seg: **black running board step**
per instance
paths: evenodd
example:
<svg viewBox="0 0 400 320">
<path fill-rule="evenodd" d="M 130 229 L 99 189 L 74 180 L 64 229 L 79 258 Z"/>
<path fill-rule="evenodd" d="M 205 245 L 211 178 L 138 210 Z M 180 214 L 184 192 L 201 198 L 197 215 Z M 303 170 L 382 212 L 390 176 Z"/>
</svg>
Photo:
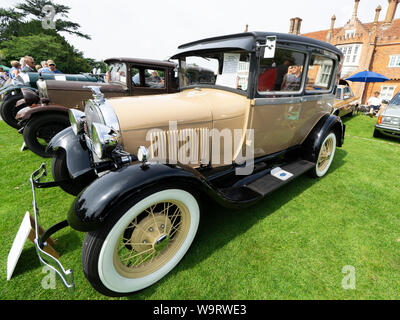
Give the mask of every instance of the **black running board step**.
<svg viewBox="0 0 400 320">
<path fill-rule="evenodd" d="M 293 176 L 284 181 L 269 174 L 266 175 L 246 186 L 248 188 L 255 192 L 256 192 L 264 196 L 268 194 L 293 180 L 311 169 L 315 166 L 315 163 L 310 162 L 305 160 L 298 160 L 300 161 L 293 162 L 289 164 L 282 166 L 280 168 L 294 175 Z"/>
</svg>

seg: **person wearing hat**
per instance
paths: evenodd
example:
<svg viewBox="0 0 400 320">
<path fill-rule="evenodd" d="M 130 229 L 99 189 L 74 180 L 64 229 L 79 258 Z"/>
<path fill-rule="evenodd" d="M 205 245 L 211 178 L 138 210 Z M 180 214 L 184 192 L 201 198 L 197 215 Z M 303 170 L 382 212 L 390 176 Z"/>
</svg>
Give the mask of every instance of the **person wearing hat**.
<svg viewBox="0 0 400 320">
<path fill-rule="evenodd" d="M 48 60 L 47 63 L 48 66 L 40 70 L 42 71 L 39 72 L 45 73 L 62 74 L 62 72 L 56 69 L 56 65 L 54 61 L 52 60 Z"/>
<path fill-rule="evenodd" d="M 377 112 L 379 111 L 381 107 L 382 101 L 379 97 L 381 92 L 377 91 L 374 93 L 374 96 L 370 97 L 367 103 L 367 104 L 370 109 L 370 114 L 369 112 L 370 117 L 373 117 L 375 112 Z"/>
</svg>

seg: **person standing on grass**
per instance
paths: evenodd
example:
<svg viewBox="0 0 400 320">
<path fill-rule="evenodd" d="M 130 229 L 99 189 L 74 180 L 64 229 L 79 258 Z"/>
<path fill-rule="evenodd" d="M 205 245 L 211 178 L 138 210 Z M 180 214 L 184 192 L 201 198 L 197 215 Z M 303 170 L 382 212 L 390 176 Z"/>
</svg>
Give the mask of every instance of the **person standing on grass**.
<svg viewBox="0 0 400 320">
<path fill-rule="evenodd" d="M 44 73 L 63 74 L 62 73 L 62 72 L 56 69 L 56 65 L 54 61 L 53 60 L 49 60 L 47 61 L 48 67 L 41 69 L 41 72 Z"/>
<path fill-rule="evenodd" d="M 376 91 L 374 94 L 374 96 L 370 97 L 367 103 L 367 104 L 370 109 L 370 117 L 373 117 L 375 110 L 377 113 L 380 109 L 382 102 L 380 98 L 379 99 L 380 93 L 381 92 Z"/>
<path fill-rule="evenodd" d="M 0 87 L 4 85 L 4 84 L 9 78 L 7 72 L 6 73 L 2 67 L 0 67 Z"/>
<path fill-rule="evenodd" d="M 48 68 L 48 66 L 47 61 L 42 61 L 41 64 L 41 68 L 38 69 L 38 71 L 39 73 L 43 71 L 43 69 Z"/>
<path fill-rule="evenodd" d="M 26 73 L 31 72 L 35 72 L 35 63 L 34 59 L 30 56 L 24 56 L 26 57 L 22 58 L 24 62 L 24 64 L 25 65 L 21 66 L 21 72 Z"/>
<path fill-rule="evenodd" d="M 13 79 L 17 78 L 20 72 L 21 64 L 17 61 L 11 61 L 11 65 L 12 67 L 9 71 L 9 76 L 12 80 Z"/>
</svg>

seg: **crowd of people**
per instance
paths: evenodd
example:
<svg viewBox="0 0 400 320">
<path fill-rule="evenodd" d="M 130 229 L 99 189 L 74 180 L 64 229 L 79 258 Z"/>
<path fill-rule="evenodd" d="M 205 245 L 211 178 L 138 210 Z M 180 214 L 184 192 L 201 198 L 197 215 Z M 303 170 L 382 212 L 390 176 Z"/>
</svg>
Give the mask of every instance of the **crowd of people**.
<svg viewBox="0 0 400 320">
<path fill-rule="evenodd" d="M 35 65 L 35 61 L 33 57 L 29 56 L 25 56 L 18 61 L 11 61 L 10 64 L 11 68 L 8 72 L 3 69 L 5 68 L 0 67 L 0 88 L 7 80 L 17 78 L 20 74 L 25 73 L 33 72 L 46 73 L 61 74 L 62 72 L 56 68 L 56 63 L 52 60 L 42 61 L 39 65 Z"/>
</svg>

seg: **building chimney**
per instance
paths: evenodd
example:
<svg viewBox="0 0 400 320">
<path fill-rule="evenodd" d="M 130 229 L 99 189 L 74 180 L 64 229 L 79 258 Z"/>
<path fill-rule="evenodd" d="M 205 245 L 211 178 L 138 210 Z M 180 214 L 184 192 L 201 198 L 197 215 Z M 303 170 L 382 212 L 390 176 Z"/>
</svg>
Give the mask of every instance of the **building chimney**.
<svg viewBox="0 0 400 320">
<path fill-rule="evenodd" d="M 385 21 L 385 23 L 390 24 L 391 24 L 394 18 L 398 4 L 399 4 L 400 0 L 388 0 L 389 4 L 389 5 L 386 16 Z"/>
<path fill-rule="evenodd" d="M 327 36 L 327 42 L 331 42 L 330 41 L 333 35 L 335 22 L 336 21 L 336 17 L 334 14 L 331 19 L 331 24 L 330 29 Z"/>
<path fill-rule="evenodd" d="M 294 18 L 294 26 L 293 31 L 292 33 L 296 35 L 299 35 L 300 34 L 302 19 L 298 17 Z"/>
<path fill-rule="evenodd" d="M 355 3 L 353 13 L 353 19 L 356 19 L 357 17 L 358 12 L 358 8 L 360 0 L 355 0 Z"/>
<path fill-rule="evenodd" d="M 293 34 L 294 32 L 294 24 L 295 20 L 296 19 L 292 18 L 291 17 L 290 22 L 289 34 Z"/>
<path fill-rule="evenodd" d="M 378 23 L 381 10 L 382 10 L 382 7 L 379 5 L 376 9 L 376 13 L 374 21 L 374 23 Z"/>
</svg>

